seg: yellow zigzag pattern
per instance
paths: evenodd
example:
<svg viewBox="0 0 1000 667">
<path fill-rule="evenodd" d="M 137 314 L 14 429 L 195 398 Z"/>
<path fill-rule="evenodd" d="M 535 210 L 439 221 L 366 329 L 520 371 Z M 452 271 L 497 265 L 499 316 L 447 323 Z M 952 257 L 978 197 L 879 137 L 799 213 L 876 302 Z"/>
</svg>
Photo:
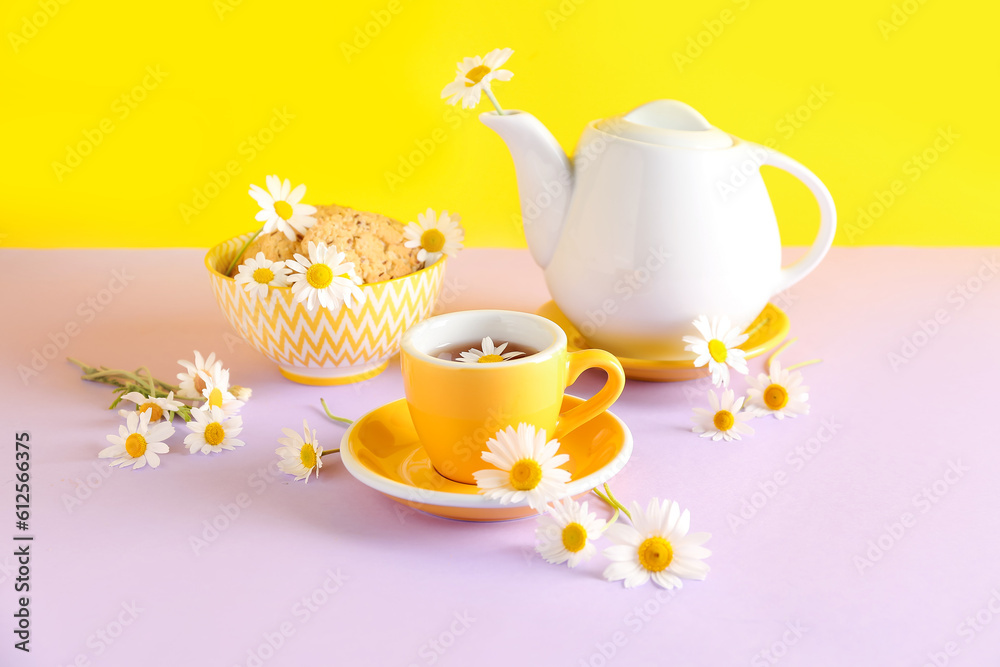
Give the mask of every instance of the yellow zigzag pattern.
<svg viewBox="0 0 1000 667">
<path fill-rule="evenodd" d="M 222 274 L 232 257 L 248 238 L 249 234 L 229 240 L 212 249 L 206 257 L 206 264 L 211 271 L 215 296 L 230 325 L 252 346 L 280 365 L 305 368 L 347 367 L 381 362 L 398 352 L 402 334 L 411 326 L 429 316 L 441 290 L 444 272 L 444 261 L 399 279 L 362 286 L 367 298 L 362 307 L 356 311 L 343 307 L 332 313 L 322 307 L 311 313 L 293 302 L 291 288 L 272 288 L 265 300 L 252 297 L 233 280 Z"/>
</svg>

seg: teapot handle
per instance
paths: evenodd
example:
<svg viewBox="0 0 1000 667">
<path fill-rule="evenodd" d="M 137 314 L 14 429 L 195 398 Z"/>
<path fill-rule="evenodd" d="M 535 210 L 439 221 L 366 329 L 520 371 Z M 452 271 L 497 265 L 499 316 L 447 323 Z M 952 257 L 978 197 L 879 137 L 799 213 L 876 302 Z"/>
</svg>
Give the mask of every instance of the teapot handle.
<svg viewBox="0 0 1000 667">
<path fill-rule="evenodd" d="M 772 295 L 786 290 L 810 273 L 825 256 L 832 244 L 836 229 L 836 211 L 834 202 L 827 187 L 805 166 L 783 154 L 766 147 L 761 147 L 765 150 L 762 164 L 776 167 L 790 173 L 804 183 L 816 198 L 820 211 L 820 227 L 816 238 L 807 254 L 788 267 L 782 268 L 778 282 Z"/>
</svg>

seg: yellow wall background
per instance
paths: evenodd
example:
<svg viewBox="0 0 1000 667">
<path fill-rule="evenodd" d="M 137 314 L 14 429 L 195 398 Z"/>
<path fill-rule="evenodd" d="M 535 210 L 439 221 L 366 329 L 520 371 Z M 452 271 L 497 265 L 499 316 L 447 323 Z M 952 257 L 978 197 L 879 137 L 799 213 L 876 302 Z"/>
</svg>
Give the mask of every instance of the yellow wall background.
<svg viewBox="0 0 1000 667">
<path fill-rule="evenodd" d="M 522 245 L 513 168 L 503 143 L 471 113 L 459 113 L 438 98 L 460 57 L 511 46 L 513 80 L 493 87 L 504 107 L 528 110 L 546 123 L 566 149 L 571 151 L 585 123 L 658 98 L 679 98 L 702 112 L 714 124 L 745 139 L 769 143 L 811 168 L 827 183 L 839 207 L 838 244 L 1000 244 L 998 94 L 1000 6 L 993 2 L 918 0 L 848 0 L 831 4 L 788 0 L 714 0 L 706 2 L 579 0 L 511 0 L 482 3 L 423 0 L 358 0 L 324 3 L 211 0 L 146 3 L 69 0 L 7 0 L 0 11 L 0 124 L 0 240 L 4 246 L 205 246 L 256 226 L 247 187 L 272 172 L 308 185 L 306 203 L 341 203 L 410 221 L 427 206 L 462 213 L 469 245 Z M 786 243 L 810 243 L 819 217 L 807 189 L 776 171 L 767 176 Z M 411 160 L 420 163 L 399 182 L 386 177 Z"/>
</svg>

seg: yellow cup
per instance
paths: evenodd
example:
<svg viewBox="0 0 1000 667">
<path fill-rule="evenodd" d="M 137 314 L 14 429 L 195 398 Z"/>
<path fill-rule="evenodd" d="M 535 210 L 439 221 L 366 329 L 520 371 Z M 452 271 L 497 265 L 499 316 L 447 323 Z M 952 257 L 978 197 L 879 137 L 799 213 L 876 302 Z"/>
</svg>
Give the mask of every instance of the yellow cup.
<svg viewBox="0 0 1000 667">
<path fill-rule="evenodd" d="M 401 366 L 407 402 L 414 427 L 434 467 L 442 475 L 460 483 L 475 484 L 473 473 L 489 466 L 480 459 L 486 443 L 500 430 L 524 422 L 545 430 L 549 438 L 559 438 L 608 409 L 621 394 L 626 380 L 620 363 L 613 355 L 600 349 L 568 353 L 564 330 L 549 320 L 529 313 L 495 310 L 476 310 L 450 313 L 430 318 L 410 328 L 402 338 Z M 505 342 L 539 351 L 535 354 L 494 363 L 469 363 L 443 360 L 435 356 L 442 350 L 473 341 L 489 336 L 498 345 Z M 608 381 L 593 397 L 564 413 L 560 413 L 564 391 L 588 368 L 601 368 L 608 373 Z"/>
</svg>

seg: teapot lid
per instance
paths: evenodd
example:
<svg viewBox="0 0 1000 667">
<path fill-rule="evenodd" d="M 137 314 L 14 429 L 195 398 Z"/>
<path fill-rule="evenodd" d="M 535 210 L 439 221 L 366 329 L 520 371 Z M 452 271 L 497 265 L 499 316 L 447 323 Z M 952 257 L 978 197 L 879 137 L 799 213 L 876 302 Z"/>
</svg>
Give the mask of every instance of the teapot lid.
<svg viewBox="0 0 1000 667">
<path fill-rule="evenodd" d="M 597 129 L 612 135 L 640 142 L 684 148 L 705 149 L 729 148 L 734 144 L 730 135 L 714 127 L 698 112 L 688 105 L 675 100 L 657 100 L 640 106 L 623 115 L 600 120 L 596 125 Z"/>
</svg>

